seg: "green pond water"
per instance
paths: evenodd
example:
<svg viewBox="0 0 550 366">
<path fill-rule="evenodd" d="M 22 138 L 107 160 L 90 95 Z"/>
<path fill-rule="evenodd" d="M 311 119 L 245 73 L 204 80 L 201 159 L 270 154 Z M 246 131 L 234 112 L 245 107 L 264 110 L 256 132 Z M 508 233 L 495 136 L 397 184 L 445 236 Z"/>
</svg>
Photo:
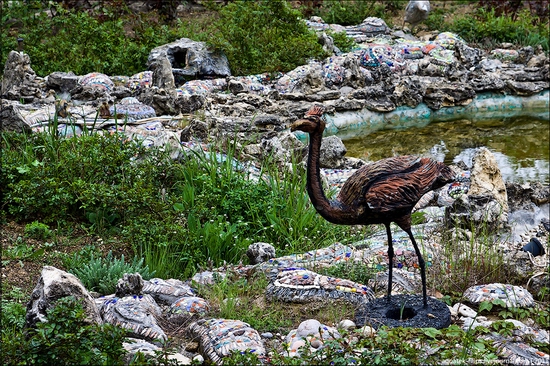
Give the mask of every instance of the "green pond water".
<svg viewBox="0 0 550 366">
<path fill-rule="evenodd" d="M 424 127 L 415 127 L 399 130 L 386 130 L 374 132 L 364 136 L 343 140 L 348 151 L 346 156 L 359 158 L 369 161 L 376 161 L 390 156 L 411 154 L 416 155 L 425 155 L 431 153 L 440 161 L 450 164 L 462 161 L 471 167 L 471 159 L 476 148 L 484 146 L 491 150 L 494 154 L 505 181 L 521 183 L 526 182 L 539 182 L 548 184 L 550 180 L 550 121 L 543 119 L 535 119 L 531 117 L 479 121 L 473 122 L 466 119 L 432 123 Z"/>
</svg>

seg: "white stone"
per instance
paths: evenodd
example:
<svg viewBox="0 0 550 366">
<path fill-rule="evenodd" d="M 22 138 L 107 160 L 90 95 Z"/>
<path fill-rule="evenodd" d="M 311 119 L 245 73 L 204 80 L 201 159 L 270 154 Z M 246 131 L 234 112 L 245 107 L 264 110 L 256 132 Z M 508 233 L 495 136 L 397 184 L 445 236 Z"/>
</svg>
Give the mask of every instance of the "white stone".
<svg viewBox="0 0 550 366">
<path fill-rule="evenodd" d="M 338 327 L 339 329 L 343 329 L 348 331 L 354 329 L 355 329 L 356 325 L 354 322 L 348 319 L 343 319 L 345 320 L 340 321 Z"/>
<path fill-rule="evenodd" d="M 454 311 L 458 314 L 465 317 L 474 318 L 477 316 L 477 312 L 471 308 L 463 304 L 459 303 L 458 303 L 453 306 Z"/>
<path fill-rule="evenodd" d="M 376 332 L 377 331 L 373 328 L 369 326 L 365 326 L 359 329 L 359 334 L 360 334 L 366 337 L 370 337 L 374 335 Z"/>
<path fill-rule="evenodd" d="M 297 335 L 301 337 L 305 337 L 309 335 L 314 335 L 318 334 L 320 329 L 322 328 L 322 324 L 317 320 L 313 319 L 310 319 L 303 322 L 298 326 L 297 331 Z"/>
</svg>

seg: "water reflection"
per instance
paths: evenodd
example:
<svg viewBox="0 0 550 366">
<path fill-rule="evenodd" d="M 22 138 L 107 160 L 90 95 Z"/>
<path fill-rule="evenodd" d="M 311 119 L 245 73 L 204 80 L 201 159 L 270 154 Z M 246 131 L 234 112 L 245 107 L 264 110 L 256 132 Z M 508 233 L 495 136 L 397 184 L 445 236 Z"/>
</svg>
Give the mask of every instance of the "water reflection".
<svg viewBox="0 0 550 366">
<path fill-rule="evenodd" d="M 505 180 L 518 183 L 538 181 L 544 183 L 550 183 L 550 121 L 530 118 L 509 119 L 473 122 L 466 120 L 433 123 L 428 126 L 403 130 L 394 130 L 378 131 L 363 137 L 345 140 L 344 143 L 348 150 L 347 156 L 373 161 L 396 155 L 414 154 L 419 155 L 431 154 L 439 160 L 449 164 L 464 161 L 469 167 L 475 149 L 482 146 L 489 148 L 494 154 Z"/>
</svg>

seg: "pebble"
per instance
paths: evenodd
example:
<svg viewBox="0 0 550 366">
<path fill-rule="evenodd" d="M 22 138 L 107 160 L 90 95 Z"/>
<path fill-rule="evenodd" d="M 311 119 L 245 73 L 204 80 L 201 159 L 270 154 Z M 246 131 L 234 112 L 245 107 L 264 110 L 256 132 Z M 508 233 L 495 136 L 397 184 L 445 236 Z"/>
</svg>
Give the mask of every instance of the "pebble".
<svg viewBox="0 0 550 366">
<path fill-rule="evenodd" d="M 266 338 L 273 338 L 273 334 L 270 332 L 263 332 L 265 333 L 261 333 L 261 337 Z"/>
<path fill-rule="evenodd" d="M 341 320 L 338 326 L 339 329 L 342 329 L 347 331 L 355 329 L 356 325 L 354 321 L 347 319 Z"/>
<path fill-rule="evenodd" d="M 459 303 L 456 303 L 452 308 L 454 313 L 465 317 L 474 318 L 477 316 L 477 312 L 471 308 L 463 304 Z"/>
<path fill-rule="evenodd" d="M 285 342 L 290 350 L 289 355 L 291 357 L 295 357 L 300 355 L 300 349 L 309 343 L 312 352 L 323 347 L 324 341 L 342 337 L 335 328 L 325 325 L 314 319 L 308 319 L 300 324 L 298 328 L 290 331 L 286 337 Z"/>
<path fill-rule="evenodd" d="M 369 326 L 363 326 L 363 327 L 359 329 L 358 333 L 363 336 L 368 337 L 369 337 L 373 336 L 376 332 L 377 331 L 373 328 Z"/>
<path fill-rule="evenodd" d="M 204 358 L 201 354 L 197 355 L 193 357 L 193 361 L 199 364 L 202 364 L 204 362 Z"/>
</svg>

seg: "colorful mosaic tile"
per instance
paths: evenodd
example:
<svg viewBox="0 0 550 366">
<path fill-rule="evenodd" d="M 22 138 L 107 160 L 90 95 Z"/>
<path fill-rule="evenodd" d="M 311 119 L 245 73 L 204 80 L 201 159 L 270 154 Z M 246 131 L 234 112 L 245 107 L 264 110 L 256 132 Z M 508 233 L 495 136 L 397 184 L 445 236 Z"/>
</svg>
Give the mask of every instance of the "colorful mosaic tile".
<svg viewBox="0 0 550 366">
<path fill-rule="evenodd" d="M 498 299 L 503 301 L 507 307 L 531 307 L 535 305 L 533 297 L 528 290 L 518 286 L 514 286 L 509 284 L 493 283 L 494 284 L 479 285 L 473 286 L 467 289 L 464 294 L 464 297 L 474 304 L 478 304 L 484 301 L 490 302 Z"/>
<path fill-rule="evenodd" d="M 354 303 L 360 303 L 369 301 L 374 299 L 374 293 L 369 287 L 346 279 L 335 278 L 318 274 L 312 271 L 301 268 L 287 268 L 279 272 L 276 277 L 266 288 L 266 298 L 275 301 L 281 301 L 299 303 L 305 303 L 313 301 L 342 300 Z"/>
<path fill-rule="evenodd" d="M 234 351 L 256 353 L 260 358 L 264 356 L 266 352 L 259 333 L 248 324 L 239 320 L 219 319 L 203 319 L 191 324 L 189 330 L 192 336 L 197 337 L 205 355 L 214 363 L 219 364 L 223 363 L 223 358 L 229 355 Z"/>
</svg>

